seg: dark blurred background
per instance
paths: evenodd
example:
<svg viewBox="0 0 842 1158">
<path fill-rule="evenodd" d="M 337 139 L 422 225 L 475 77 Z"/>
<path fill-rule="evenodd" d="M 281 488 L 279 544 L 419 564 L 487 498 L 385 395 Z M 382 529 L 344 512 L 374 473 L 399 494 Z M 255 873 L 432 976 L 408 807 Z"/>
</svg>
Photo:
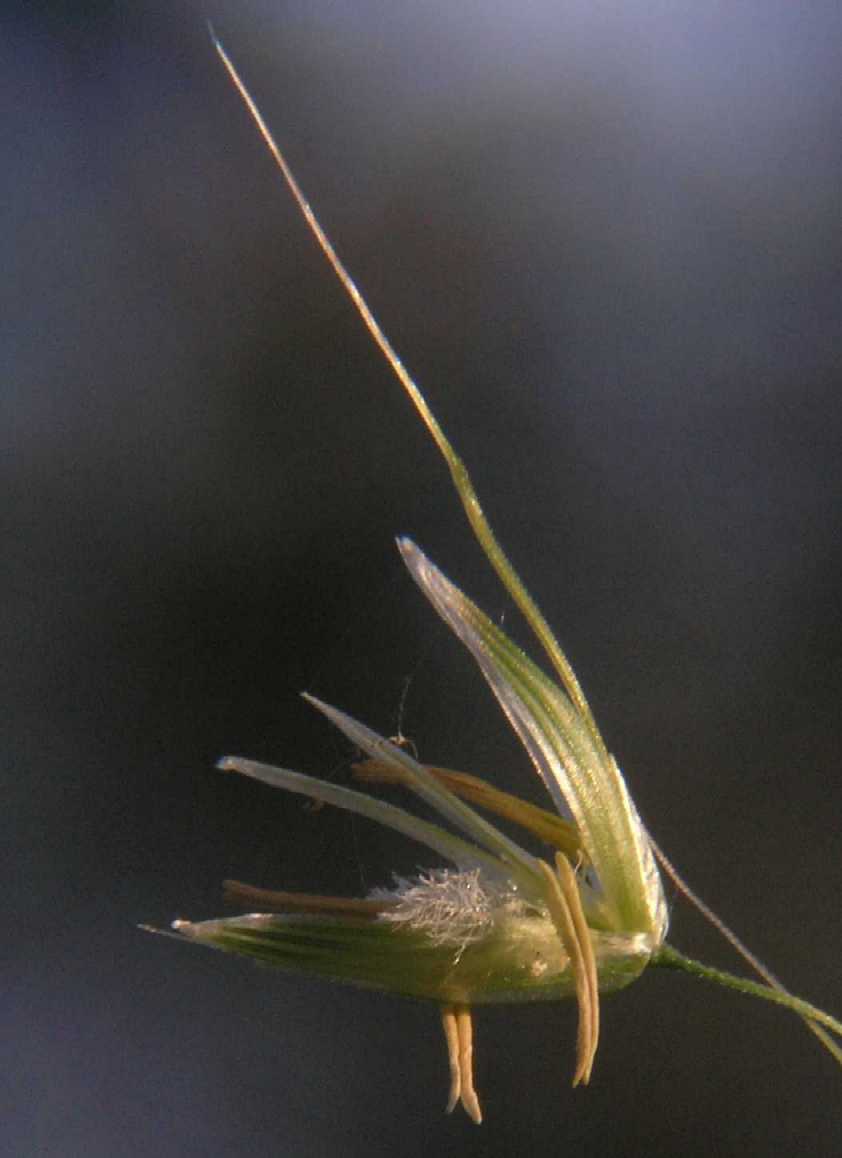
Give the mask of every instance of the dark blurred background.
<svg viewBox="0 0 842 1158">
<path fill-rule="evenodd" d="M 2 106 L 2 448 L 5 896 L 0 1152 L 11 1155 L 684 1155 L 838 1154 L 841 1072 L 792 1015 L 654 971 L 604 1006 L 604 1034 L 591 1089 L 570 1091 L 576 1012 L 571 1005 L 480 1012 L 476 1072 L 487 1124 L 443 1117 L 447 1071 L 434 1010 L 284 975 L 137 931 L 137 923 L 220 915 L 220 879 L 356 894 L 429 860 L 418 849 L 367 824 L 213 771 L 217 756 L 233 751 L 344 779 L 350 750 L 297 696 L 306 687 L 387 734 L 402 728 L 425 758 L 481 773 L 540 802 L 540 787 L 469 662 L 402 571 L 392 537 L 406 531 L 522 642 L 528 639 L 469 536 L 441 463 L 316 249 L 212 50 L 204 22 L 211 18 L 265 111 L 323 221 L 470 467 L 496 529 L 571 656 L 648 825 L 693 884 L 797 992 L 841 1013 L 840 567 L 841 11 L 837 3 L 668 4 L 369 2 L 4 4 L 0 38 Z M 739 969 L 725 946 L 680 904 L 671 937 L 684 950 Z"/>
</svg>

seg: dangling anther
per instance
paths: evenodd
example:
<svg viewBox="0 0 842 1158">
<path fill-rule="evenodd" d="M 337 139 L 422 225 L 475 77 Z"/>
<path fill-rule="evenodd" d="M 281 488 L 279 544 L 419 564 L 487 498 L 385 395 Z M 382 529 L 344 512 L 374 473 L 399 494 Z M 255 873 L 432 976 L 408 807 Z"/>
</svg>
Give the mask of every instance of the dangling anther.
<svg viewBox="0 0 842 1158">
<path fill-rule="evenodd" d="M 447 1044 L 450 1079 L 450 1087 L 446 1109 L 446 1113 L 451 1114 L 461 1096 L 461 1075 L 459 1063 L 459 1047 L 457 1021 L 454 1007 L 446 1006 L 441 1009 L 442 1023 Z"/>
<path fill-rule="evenodd" d="M 583 1083 L 588 1085 L 599 1038 L 600 1020 L 600 1010 L 597 966 L 590 932 L 585 918 L 575 874 L 569 862 L 562 855 L 557 853 L 555 859 L 557 872 L 563 893 L 568 904 L 581 951 L 586 984 L 589 994 L 589 1005 L 590 1023 L 589 1038 L 590 1046 L 582 1077 Z"/>
<path fill-rule="evenodd" d="M 444 1006 L 441 1012 L 447 1046 L 450 1075 L 450 1088 L 446 1111 L 450 1114 L 459 1100 L 467 1114 L 478 1125 L 482 1120 L 481 1110 L 473 1082 L 473 1037 L 470 1007 L 466 1005 Z"/>
<path fill-rule="evenodd" d="M 588 1082 L 597 1046 L 599 1026 L 599 1001 L 597 973 L 590 937 L 573 871 L 566 858 L 558 856 L 556 873 L 544 860 L 538 862 L 545 877 L 547 886 L 545 898 L 550 915 L 569 960 L 579 1009 L 577 1040 L 577 1061 L 572 1085 Z"/>
</svg>

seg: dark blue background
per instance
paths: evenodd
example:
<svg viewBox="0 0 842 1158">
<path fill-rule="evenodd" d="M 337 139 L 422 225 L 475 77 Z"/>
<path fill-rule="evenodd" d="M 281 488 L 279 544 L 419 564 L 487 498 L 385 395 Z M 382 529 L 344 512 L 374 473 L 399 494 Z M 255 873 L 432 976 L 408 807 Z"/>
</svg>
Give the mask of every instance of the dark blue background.
<svg viewBox="0 0 842 1158">
<path fill-rule="evenodd" d="M 839 895 L 842 488 L 840 384 L 842 21 L 838 4 L 349 3 L 210 3 L 5 5 L 0 42 L 2 109 L 2 452 L 5 928 L 0 1146 L 5 1154 L 104 1156 L 397 1154 L 834 1155 L 842 1143 L 839 1071 L 793 1016 L 654 972 L 607 1004 L 592 1088 L 571 1092 L 574 1008 L 489 1009 L 478 1016 L 477 1077 L 487 1124 L 444 1118 L 445 1057 L 434 1010 L 258 971 L 251 965 L 139 933 L 135 923 L 220 914 L 219 880 L 357 893 L 417 864 L 419 850 L 370 826 L 212 771 L 216 756 L 232 751 L 342 778 L 349 750 L 296 696 L 305 687 L 389 734 L 401 724 L 425 758 L 481 773 L 541 801 L 540 788 L 476 673 L 403 572 L 392 536 L 410 532 L 454 580 L 527 640 L 469 536 L 434 451 L 318 254 L 213 52 L 204 25 L 209 16 L 248 79 L 326 226 L 470 467 L 498 533 L 566 646 L 651 830 L 698 889 L 796 991 L 841 1013 Z M 681 906 L 672 936 L 686 950 L 732 965 L 727 949 Z"/>
</svg>

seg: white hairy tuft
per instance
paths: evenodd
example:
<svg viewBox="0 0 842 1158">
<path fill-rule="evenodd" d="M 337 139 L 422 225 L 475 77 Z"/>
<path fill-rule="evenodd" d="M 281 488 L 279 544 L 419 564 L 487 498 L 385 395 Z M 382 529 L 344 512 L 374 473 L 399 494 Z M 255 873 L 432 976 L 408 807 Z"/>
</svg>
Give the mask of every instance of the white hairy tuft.
<svg viewBox="0 0 842 1158">
<path fill-rule="evenodd" d="M 388 908 L 380 918 L 393 924 L 423 932 L 434 944 L 456 948 L 458 956 L 469 945 L 483 939 L 490 931 L 495 922 L 503 913 L 514 915 L 524 908 L 511 885 L 491 884 L 481 876 L 481 870 L 461 871 L 436 869 L 427 871 L 412 879 L 396 877 L 394 890 L 377 890 L 372 896 L 398 901 L 396 906 Z"/>
</svg>

